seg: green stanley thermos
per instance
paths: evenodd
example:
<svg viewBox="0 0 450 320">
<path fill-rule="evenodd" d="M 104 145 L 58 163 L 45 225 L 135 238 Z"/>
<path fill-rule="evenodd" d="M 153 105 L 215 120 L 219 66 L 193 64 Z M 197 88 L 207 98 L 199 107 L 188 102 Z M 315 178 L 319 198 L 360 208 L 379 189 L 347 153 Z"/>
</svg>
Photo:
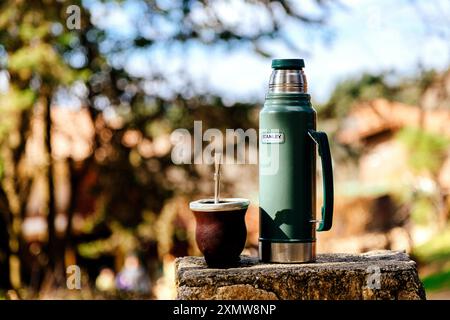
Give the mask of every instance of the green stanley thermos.
<svg viewBox="0 0 450 320">
<path fill-rule="evenodd" d="M 272 63 L 272 73 L 264 106 L 260 113 L 259 152 L 260 188 L 259 198 L 260 206 L 260 227 L 259 250 L 260 260 L 264 262 L 292 263 L 311 262 L 315 261 L 316 254 L 315 249 L 316 231 L 327 231 L 332 227 L 333 205 L 333 183 L 332 162 L 327 135 L 323 132 L 316 131 L 316 113 L 311 104 L 307 86 L 303 59 L 274 59 Z M 323 185 L 323 205 L 320 219 L 316 221 L 316 147 L 321 158 Z"/>
</svg>

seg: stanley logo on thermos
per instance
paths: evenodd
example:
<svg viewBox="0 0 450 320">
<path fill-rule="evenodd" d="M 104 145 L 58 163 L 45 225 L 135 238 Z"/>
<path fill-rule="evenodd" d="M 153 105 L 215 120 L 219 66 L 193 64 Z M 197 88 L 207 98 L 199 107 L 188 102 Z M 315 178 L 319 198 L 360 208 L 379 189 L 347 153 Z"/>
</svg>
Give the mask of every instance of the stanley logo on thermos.
<svg viewBox="0 0 450 320">
<path fill-rule="evenodd" d="M 285 139 L 284 133 L 280 132 L 263 132 L 261 135 L 261 142 L 266 144 L 283 143 L 284 143 Z"/>
</svg>

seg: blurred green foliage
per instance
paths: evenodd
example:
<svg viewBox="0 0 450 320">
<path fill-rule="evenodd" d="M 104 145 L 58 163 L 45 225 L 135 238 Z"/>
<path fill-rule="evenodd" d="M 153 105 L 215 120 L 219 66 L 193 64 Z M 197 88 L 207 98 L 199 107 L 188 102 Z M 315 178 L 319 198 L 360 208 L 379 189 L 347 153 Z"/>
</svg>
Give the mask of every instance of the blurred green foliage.
<svg viewBox="0 0 450 320">
<path fill-rule="evenodd" d="M 429 225 L 432 221 L 432 216 L 435 210 L 432 199 L 425 196 L 421 196 L 414 200 L 415 201 L 410 201 L 412 206 L 411 211 L 411 217 L 415 224 L 424 226 Z"/>
<path fill-rule="evenodd" d="M 439 171 L 446 156 L 448 148 L 450 145 L 450 139 L 444 136 L 433 133 L 427 132 L 419 128 L 409 127 L 405 127 L 398 132 L 397 137 L 407 148 L 409 153 L 408 162 L 411 167 L 418 172 L 425 171 L 435 174 Z"/>
<path fill-rule="evenodd" d="M 395 89 L 388 85 L 386 81 L 386 74 L 374 75 L 365 73 L 354 79 L 346 80 L 337 84 L 330 98 L 326 104 L 319 106 L 318 111 L 319 115 L 325 118 L 330 118 L 343 117 L 354 103 L 358 101 L 365 101 L 380 97 L 384 97 L 390 100 L 394 95 Z"/>
<path fill-rule="evenodd" d="M 368 101 L 379 98 L 383 98 L 388 100 L 401 102 L 407 104 L 414 105 L 418 105 L 423 92 L 432 82 L 436 80 L 436 72 L 433 70 L 422 70 L 417 75 L 410 77 L 401 77 L 391 72 L 385 72 L 377 74 L 364 73 L 358 76 L 343 81 L 337 84 L 328 101 L 322 105 L 318 105 L 318 116 L 325 118 L 340 118 L 346 115 L 351 107 L 355 104 L 362 101 Z"/>
<path fill-rule="evenodd" d="M 427 291 L 433 291 L 450 290 L 450 263 L 449 265 L 450 257 L 450 229 L 448 228 L 436 235 L 426 242 L 413 249 L 413 254 L 419 261 L 421 265 L 426 265 L 435 269 L 431 272 L 422 278 L 424 286 Z"/>
<path fill-rule="evenodd" d="M 448 289 L 450 289 L 450 268 L 446 270 L 438 272 L 425 277 L 422 279 L 425 290 L 430 291 L 438 291 Z"/>
<path fill-rule="evenodd" d="M 418 257 L 421 262 L 427 263 L 443 261 L 449 261 L 450 257 L 450 228 L 448 228 L 437 234 L 428 241 L 416 247 L 413 252 L 416 257 Z"/>
</svg>

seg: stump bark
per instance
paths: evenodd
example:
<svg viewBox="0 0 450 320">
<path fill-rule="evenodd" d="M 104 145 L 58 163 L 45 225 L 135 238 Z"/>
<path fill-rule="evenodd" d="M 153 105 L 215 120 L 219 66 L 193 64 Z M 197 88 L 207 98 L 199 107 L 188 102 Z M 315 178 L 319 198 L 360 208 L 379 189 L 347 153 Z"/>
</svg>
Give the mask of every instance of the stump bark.
<svg viewBox="0 0 450 320">
<path fill-rule="evenodd" d="M 257 258 L 242 256 L 240 266 L 235 268 L 223 269 L 212 269 L 207 267 L 202 257 L 188 257 L 178 258 L 175 263 L 176 269 L 177 298 L 182 300 L 215 299 L 272 300 L 279 299 L 283 300 L 330 299 L 361 299 L 365 300 L 382 299 L 426 299 L 425 292 L 417 271 L 416 264 L 406 253 L 391 251 L 374 251 L 362 254 L 319 254 L 315 263 L 303 264 L 274 264 L 260 263 Z"/>
</svg>

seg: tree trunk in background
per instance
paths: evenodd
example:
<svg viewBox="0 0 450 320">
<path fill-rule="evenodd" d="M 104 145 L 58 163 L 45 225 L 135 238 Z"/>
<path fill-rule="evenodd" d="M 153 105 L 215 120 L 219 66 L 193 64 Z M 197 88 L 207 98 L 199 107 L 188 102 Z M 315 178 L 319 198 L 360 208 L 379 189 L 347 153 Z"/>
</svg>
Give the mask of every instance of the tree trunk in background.
<svg viewBox="0 0 450 320">
<path fill-rule="evenodd" d="M 26 142 L 29 134 L 30 126 L 30 114 L 29 110 L 23 110 L 20 114 L 19 129 L 20 141 L 17 145 L 13 147 L 9 145 L 2 151 L 3 169 L 3 180 L 0 189 L 0 207 L 1 214 L 0 221 L 2 225 L 0 226 L 1 240 L 0 248 L 2 252 L 0 271 L 3 279 L 2 283 L 12 288 L 17 289 L 22 287 L 23 278 L 26 279 L 29 273 L 24 262 L 27 254 L 27 248 L 23 238 L 21 227 L 25 216 L 26 206 L 30 192 L 32 179 L 21 172 L 20 165 L 25 153 Z"/>
<path fill-rule="evenodd" d="M 60 249 L 62 243 L 59 243 L 57 233 L 55 226 L 56 212 L 55 193 L 54 178 L 53 180 L 54 170 L 54 161 L 52 155 L 51 132 L 52 128 L 51 111 L 51 91 L 44 91 L 43 99 L 45 123 L 45 149 L 48 161 L 47 172 L 48 196 L 48 212 L 47 216 L 48 234 L 48 268 L 47 272 L 52 274 L 51 278 L 54 285 L 59 286 L 64 283 L 64 251 Z"/>
<path fill-rule="evenodd" d="M 11 214 L 9 207 L 9 203 L 6 195 L 2 187 L 0 185 L 0 290 L 2 289 L 6 290 L 12 288 L 10 277 L 10 262 L 9 233 L 8 226 L 10 226 Z"/>
<path fill-rule="evenodd" d="M 75 255 L 75 251 L 73 245 L 72 229 L 73 223 L 73 217 L 77 208 L 78 201 L 79 197 L 79 187 L 82 180 L 88 170 L 90 161 L 88 159 L 80 163 L 75 161 L 71 157 L 66 161 L 68 161 L 68 165 L 70 177 L 70 199 L 67 210 L 67 224 L 63 239 L 61 239 L 61 246 L 65 253 L 69 253 L 69 258 L 70 256 L 72 261 L 66 261 L 69 263 L 76 263 Z"/>
</svg>

